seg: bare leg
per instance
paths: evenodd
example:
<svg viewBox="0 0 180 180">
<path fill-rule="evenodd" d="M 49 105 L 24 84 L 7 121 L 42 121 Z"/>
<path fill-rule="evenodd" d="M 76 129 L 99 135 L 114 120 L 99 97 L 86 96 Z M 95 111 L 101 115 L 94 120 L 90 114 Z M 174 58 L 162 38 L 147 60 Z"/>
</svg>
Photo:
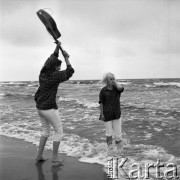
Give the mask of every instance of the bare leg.
<svg viewBox="0 0 180 180">
<path fill-rule="evenodd" d="M 36 160 L 37 161 L 43 161 L 48 159 L 44 159 L 42 156 L 46 142 L 48 138 L 43 136 L 41 136 L 39 144 L 39 148 L 38 153 Z"/>
<path fill-rule="evenodd" d="M 57 163 L 55 162 L 59 163 L 63 162 L 63 158 L 60 158 L 58 155 L 58 151 L 60 143 L 60 141 L 53 141 L 53 155 L 52 162 L 53 162 Z"/>
<path fill-rule="evenodd" d="M 106 136 L 106 140 L 108 149 L 108 153 L 110 153 L 111 154 L 113 150 L 112 141 L 113 143 L 112 136 Z"/>
<path fill-rule="evenodd" d="M 112 145 L 112 136 L 106 136 L 106 141 L 108 146 Z"/>
</svg>

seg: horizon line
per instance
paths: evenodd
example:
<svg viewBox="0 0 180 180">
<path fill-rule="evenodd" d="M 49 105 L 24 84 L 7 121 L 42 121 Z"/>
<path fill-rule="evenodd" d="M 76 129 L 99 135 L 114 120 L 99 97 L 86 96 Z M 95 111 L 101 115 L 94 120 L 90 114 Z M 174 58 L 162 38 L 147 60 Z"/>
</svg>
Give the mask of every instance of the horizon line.
<svg viewBox="0 0 180 180">
<path fill-rule="evenodd" d="M 178 78 L 118 78 L 115 80 L 141 80 L 156 79 L 180 79 L 180 77 Z M 101 81 L 101 79 L 73 79 L 71 80 L 72 79 L 66 81 L 99 81 L 97 80 Z M 35 81 L 39 81 L 37 80 L 6 80 L 4 81 L 0 80 L 0 82 L 20 82 Z"/>
</svg>

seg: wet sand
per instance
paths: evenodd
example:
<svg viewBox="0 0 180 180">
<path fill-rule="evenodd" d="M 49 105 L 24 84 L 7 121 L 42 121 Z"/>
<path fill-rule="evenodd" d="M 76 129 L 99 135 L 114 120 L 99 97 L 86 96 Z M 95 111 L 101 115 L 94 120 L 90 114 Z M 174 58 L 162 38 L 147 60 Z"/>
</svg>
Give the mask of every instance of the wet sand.
<svg viewBox="0 0 180 180">
<path fill-rule="evenodd" d="M 18 139 L 5 137 L 6 136 L 0 136 L 0 179 L 3 180 L 60 180 L 58 179 L 65 180 L 108 180 L 107 176 L 103 171 L 103 166 L 96 164 L 91 164 L 79 162 L 77 158 L 69 157 L 63 155 L 65 159 L 62 165 L 58 166 L 51 163 L 52 151 L 45 151 L 43 156 L 49 158 L 48 160 L 42 163 L 36 163 L 35 159 L 37 152 L 36 146 L 30 143 Z"/>
</svg>

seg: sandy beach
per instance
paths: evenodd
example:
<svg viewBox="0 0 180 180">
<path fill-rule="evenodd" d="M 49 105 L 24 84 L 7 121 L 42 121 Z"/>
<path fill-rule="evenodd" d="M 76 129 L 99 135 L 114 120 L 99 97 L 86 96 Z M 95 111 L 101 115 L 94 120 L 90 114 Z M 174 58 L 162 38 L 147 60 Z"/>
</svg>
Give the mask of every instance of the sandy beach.
<svg viewBox="0 0 180 180">
<path fill-rule="evenodd" d="M 24 140 L 20 140 L 13 138 L 9 138 L 4 136 L 0 136 L 0 179 L 3 180 L 56 180 L 60 179 L 65 180 L 107 180 L 106 174 L 103 172 L 103 168 L 101 165 L 84 163 L 79 162 L 77 158 L 69 157 L 65 156 L 65 160 L 62 165 L 58 166 L 52 165 L 51 160 L 51 155 L 52 155 L 50 151 L 45 151 L 44 157 L 50 158 L 46 162 L 42 163 L 36 163 L 34 159 L 36 158 L 37 148 L 33 144 L 22 141 Z"/>
</svg>

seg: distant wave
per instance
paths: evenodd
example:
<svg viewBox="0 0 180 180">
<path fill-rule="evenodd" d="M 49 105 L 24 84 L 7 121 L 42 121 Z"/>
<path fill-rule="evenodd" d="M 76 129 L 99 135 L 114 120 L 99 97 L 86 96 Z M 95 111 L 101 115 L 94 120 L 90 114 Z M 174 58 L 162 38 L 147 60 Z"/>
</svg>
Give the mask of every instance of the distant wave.
<svg viewBox="0 0 180 180">
<path fill-rule="evenodd" d="M 40 85 L 38 84 L 29 84 L 28 87 L 38 87 Z"/>
<path fill-rule="evenodd" d="M 5 85 L 10 86 L 25 86 L 29 83 L 25 82 L 0 82 L 0 85 L 3 86 Z"/>
<path fill-rule="evenodd" d="M 144 84 L 145 87 L 150 88 L 163 87 L 161 88 L 170 87 L 178 87 L 179 88 L 180 87 L 180 83 L 178 82 L 171 82 L 167 83 L 163 82 L 155 82 L 152 84 Z"/>
<path fill-rule="evenodd" d="M 74 84 L 100 84 L 103 82 L 100 80 L 72 80 L 65 83 Z M 126 80 L 116 80 L 121 84 L 127 85 L 133 83 Z"/>
<path fill-rule="evenodd" d="M 157 83 L 152 83 L 156 86 L 162 87 L 167 86 L 165 87 L 169 86 L 173 86 L 180 87 L 180 83 L 178 82 L 171 82 L 167 83 L 163 82 L 155 82 Z"/>
<path fill-rule="evenodd" d="M 66 83 L 71 84 L 96 84 L 100 82 L 100 80 L 69 80 L 71 81 L 67 81 Z"/>
<path fill-rule="evenodd" d="M 118 83 L 124 85 L 128 85 L 132 83 L 133 82 L 126 82 L 118 81 Z"/>
<path fill-rule="evenodd" d="M 39 85 L 39 83 L 37 82 L 0 82 L 0 86 L 4 87 L 5 86 L 23 86 L 34 87 L 38 87 Z"/>
<path fill-rule="evenodd" d="M 11 96 L 15 96 L 15 94 L 13 93 L 0 93 L 0 97 Z"/>
<path fill-rule="evenodd" d="M 34 96 L 34 94 L 25 94 L 11 93 L 0 93 L 0 97 L 17 97 L 21 96 L 30 97 Z"/>
</svg>

